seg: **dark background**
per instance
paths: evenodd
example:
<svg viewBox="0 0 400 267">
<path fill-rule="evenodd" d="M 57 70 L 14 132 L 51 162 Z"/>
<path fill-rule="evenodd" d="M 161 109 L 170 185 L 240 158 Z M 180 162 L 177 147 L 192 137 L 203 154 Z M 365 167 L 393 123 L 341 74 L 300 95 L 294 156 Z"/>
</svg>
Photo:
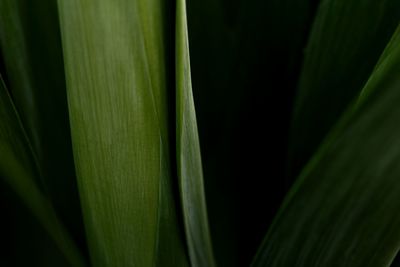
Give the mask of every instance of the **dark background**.
<svg viewBox="0 0 400 267">
<path fill-rule="evenodd" d="M 199 129 L 210 223 L 215 253 L 219 266 L 248 266 L 255 254 L 286 192 L 291 184 L 286 172 L 289 132 L 294 98 L 305 45 L 317 6 L 317 1 L 310 1 L 308 5 L 304 1 L 222 0 L 187 0 L 188 20 L 193 89 Z"/>
</svg>

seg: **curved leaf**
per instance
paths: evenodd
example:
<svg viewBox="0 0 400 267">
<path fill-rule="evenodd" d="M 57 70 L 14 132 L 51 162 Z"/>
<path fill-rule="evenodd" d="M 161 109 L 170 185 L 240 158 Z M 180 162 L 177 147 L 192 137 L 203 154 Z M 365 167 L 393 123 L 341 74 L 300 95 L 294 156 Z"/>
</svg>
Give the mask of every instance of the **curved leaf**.
<svg viewBox="0 0 400 267">
<path fill-rule="evenodd" d="M 400 17 L 400 2 L 396 0 L 372 0 L 358 1 L 336 0 L 324 0 L 320 4 L 305 53 L 305 57 L 300 78 L 291 131 L 291 136 L 289 152 L 289 161 L 290 183 L 294 180 L 316 150 L 331 128 L 337 121 L 354 98 L 359 94 L 396 27 Z"/>
<path fill-rule="evenodd" d="M 33 153 L 25 132 L 2 79 L 0 75 L 0 150 L 0 175 L 10 186 L 23 201 L 23 202 L 34 215 L 53 239 L 72 266 L 86 266 L 81 255 L 68 233 L 59 220 L 51 204 L 38 187 L 35 180 L 41 174 L 39 174 Z"/>
<path fill-rule="evenodd" d="M 79 188 L 93 266 L 159 266 L 161 261 L 162 266 L 186 266 L 187 260 L 178 227 L 174 204 L 169 157 L 164 44 L 165 35 L 163 26 L 164 18 L 163 2 L 159 0 L 142 0 L 138 1 L 120 0 L 59 0 L 59 5 L 67 82 L 67 87 L 74 155 L 77 171 Z"/>
<path fill-rule="evenodd" d="M 62 53 L 57 11 L 56 0 L 27 1 L 23 0 L 2 0 L 0 4 L 0 48 L 4 62 L 4 77 L 22 121 L 37 159 L 42 179 L 38 184 L 51 199 L 57 213 L 77 240 L 82 241 L 80 238 L 83 233 L 83 225 L 73 162 L 69 124 Z"/>
<path fill-rule="evenodd" d="M 400 247 L 399 211 L 400 207 L 400 185 L 398 178 L 400 171 L 400 130 L 399 126 L 400 116 L 400 44 L 400 26 L 364 89 L 369 96 L 357 102 L 348 111 L 312 160 L 303 171 L 277 216 L 253 264 L 254 267 L 261 266 L 388 266 L 394 258 Z"/>
<path fill-rule="evenodd" d="M 186 8 L 185 0 L 177 0 L 176 23 L 176 92 L 177 134 L 176 132 L 178 174 L 179 178 L 181 197 L 186 235 L 189 251 L 190 260 L 193 267 L 209 266 L 210 267 L 215 266 L 209 231 L 204 192 L 203 178 L 200 149 L 198 135 L 191 81 L 189 51 L 187 31 Z"/>
</svg>

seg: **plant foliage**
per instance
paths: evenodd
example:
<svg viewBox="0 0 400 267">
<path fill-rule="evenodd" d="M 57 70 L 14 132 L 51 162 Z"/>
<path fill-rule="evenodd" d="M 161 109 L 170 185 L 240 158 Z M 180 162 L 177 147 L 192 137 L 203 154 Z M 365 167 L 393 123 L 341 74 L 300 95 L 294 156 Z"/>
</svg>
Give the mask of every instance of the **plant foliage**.
<svg viewBox="0 0 400 267">
<path fill-rule="evenodd" d="M 267 0 L 235 1 L 175 0 L 0 0 L 0 174 L 7 226 L 2 228 L 11 247 L 2 254 L 6 266 L 203 267 L 228 266 L 394 266 L 400 246 L 400 184 L 398 180 L 400 155 L 400 2 L 395 0 L 297 0 L 283 1 Z M 33 234 L 36 228 L 39 223 L 43 231 Z"/>
</svg>

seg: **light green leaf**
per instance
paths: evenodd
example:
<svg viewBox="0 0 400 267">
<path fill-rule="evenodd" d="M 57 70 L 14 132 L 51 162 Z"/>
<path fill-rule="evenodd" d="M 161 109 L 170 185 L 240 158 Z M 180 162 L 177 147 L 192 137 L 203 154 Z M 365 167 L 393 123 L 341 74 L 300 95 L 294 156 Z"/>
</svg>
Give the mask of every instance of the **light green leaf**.
<svg viewBox="0 0 400 267">
<path fill-rule="evenodd" d="M 69 235 L 59 220 L 49 200 L 45 197 L 36 184 L 35 180 L 40 175 L 36 163 L 36 161 L 24 130 L 1 76 L 0 77 L 0 168 L 0 177 L 4 178 L 5 180 L 21 199 L 42 225 L 48 233 L 54 240 L 56 244 L 63 253 L 72 266 L 85 266 L 83 259 Z"/>
<path fill-rule="evenodd" d="M 191 264 L 195 267 L 209 266 L 210 267 L 215 266 L 209 231 L 204 190 L 200 150 L 197 127 L 191 83 L 189 51 L 186 14 L 186 5 L 185 0 L 177 0 L 176 23 L 176 83 L 177 87 L 176 91 L 177 119 L 177 152 L 178 172 L 186 236 L 188 245 Z"/>
<path fill-rule="evenodd" d="M 186 257 L 183 243 L 180 238 L 173 200 L 169 156 L 168 119 L 166 99 L 165 54 L 164 10 L 163 1 L 94 0 L 85 1 L 75 0 L 58 0 L 59 6 L 67 83 L 68 98 L 74 154 L 85 224 L 93 266 L 186 266 Z"/>
<path fill-rule="evenodd" d="M 373 69 L 379 57 L 394 31 L 400 18 L 400 2 L 396 0 L 371 0 L 359 1 L 337 0 L 323 0 L 320 4 L 305 53 L 305 57 L 299 84 L 291 131 L 289 167 L 292 182 L 316 150 L 331 128 L 338 120 L 350 103 L 361 91 Z"/>
<path fill-rule="evenodd" d="M 399 125 L 400 115 L 400 26 L 363 90 L 368 92 L 362 100 L 357 102 L 348 110 L 309 164 L 304 170 L 288 196 L 268 233 L 260 250 L 253 264 L 254 267 L 263 266 L 389 266 L 400 248 L 399 209 L 400 184 L 398 180 L 400 155 L 400 130 Z"/>
</svg>

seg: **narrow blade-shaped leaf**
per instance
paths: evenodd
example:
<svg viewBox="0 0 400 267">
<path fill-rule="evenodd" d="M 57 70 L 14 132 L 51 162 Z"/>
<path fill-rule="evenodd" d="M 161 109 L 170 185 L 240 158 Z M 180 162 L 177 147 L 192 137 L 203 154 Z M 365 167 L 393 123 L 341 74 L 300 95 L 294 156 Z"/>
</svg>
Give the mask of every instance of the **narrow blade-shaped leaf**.
<svg viewBox="0 0 400 267">
<path fill-rule="evenodd" d="M 338 0 L 324 0 L 320 4 L 305 53 L 305 57 L 298 89 L 291 131 L 289 167 L 290 181 L 291 183 L 316 150 L 331 128 L 337 121 L 350 103 L 360 92 L 368 78 L 385 46 L 393 33 L 400 18 L 400 2 L 396 0 L 379 1 L 375 0 L 356 1 Z"/>
<path fill-rule="evenodd" d="M 45 188 L 46 193 L 51 199 L 56 211 L 69 229 L 73 231 L 75 239 L 79 239 L 83 233 L 83 226 L 78 193 L 74 170 L 69 124 L 60 34 L 59 29 L 56 0 L 27 1 L 23 0 L 2 0 L 0 4 L 0 49 L 4 63 L 4 73 L 7 84 L 38 161 L 42 180 L 39 184 L 41 188 Z"/>
<path fill-rule="evenodd" d="M 360 101 L 356 101 L 336 126 L 318 152 L 304 170 L 285 201 L 270 230 L 253 264 L 254 267 L 263 266 L 389 266 L 400 248 L 399 209 L 400 184 L 398 178 L 400 171 L 400 130 L 399 126 L 400 116 L 400 37 L 400 26 L 364 89 L 368 94 Z"/>
<path fill-rule="evenodd" d="M 9 185 L 22 200 L 23 202 L 38 220 L 53 239 L 59 248 L 64 254 L 71 265 L 81 267 L 85 266 L 83 259 L 69 235 L 57 217 L 51 204 L 41 191 L 37 185 L 36 180 L 39 175 L 34 155 L 17 113 L 0 75 L 0 173 L 0 177 L 4 178 Z"/>
<path fill-rule="evenodd" d="M 186 14 L 186 5 L 185 0 L 177 0 L 176 23 L 176 76 L 177 134 L 176 132 L 178 172 L 186 236 L 190 259 L 192 266 L 196 267 L 207 266 L 211 267 L 215 266 L 210 237 L 208 223 L 204 190 L 200 150 L 195 112 L 191 81 L 189 51 Z"/>
</svg>

